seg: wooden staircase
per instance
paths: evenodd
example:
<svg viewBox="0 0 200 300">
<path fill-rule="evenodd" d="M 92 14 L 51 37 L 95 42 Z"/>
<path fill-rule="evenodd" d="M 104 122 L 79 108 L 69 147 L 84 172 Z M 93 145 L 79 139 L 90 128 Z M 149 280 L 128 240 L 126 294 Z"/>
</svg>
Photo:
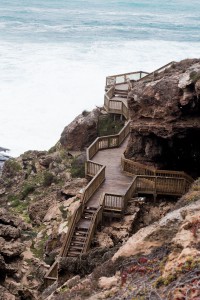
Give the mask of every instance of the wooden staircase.
<svg viewBox="0 0 200 300">
<path fill-rule="evenodd" d="M 181 196 L 186 192 L 193 181 L 191 177 L 183 172 L 164 170 L 158 170 L 129 160 L 124 157 L 123 152 L 126 147 L 126 139 L 130 131 L 130 120 L 118 134 L 109 136 L 98 137 L 90 146 L 87 150 L 87 159 L 85 172 L 91 179 L 84 191 L 84 193 L 79 205 L 73 215 L 58 258 L 50 268 L 45 277 L 44 282 L 46 287 L 54 283 L 58 277 L 59 257 L 70 257 L 75 258 L 88 251 L 97 227 L 101 223 L 103 215 L 119 217 L 123 216 L 129 201 L 133 195 L 144 194 L 150 194 L 155 196 L 159 194 Z M 130 89 L 130 80 L 140 80 L 149 76 L 146 72 L 140 71 L 138 72 L 128 73 L 106 77 L 106 92 L 104 98 L 104 107 L 108 113 L 122 115 L 129 121 L 129 112 L 127 102 L 127 96 Z M 171 63 L 157 70 L 161 71 L 170 66 Z"/>
<path fill-rule="evenodd" d="M 71 241 L 67 254 L 68 257 L 76 257 L 82 254 L 84 251 L 85 244 L 86 244 L 90 226 L 91 226 L 92 222 L 92 221 L 97 210 L 96 208 L 90 207 L 92 208 L 86 207 L 85 206 L 81 219 L 75 228 L 74 232 L 73 233 Z M 83 223 L 84 225 L 84 226 L 82 225 Z"/>
</svg>

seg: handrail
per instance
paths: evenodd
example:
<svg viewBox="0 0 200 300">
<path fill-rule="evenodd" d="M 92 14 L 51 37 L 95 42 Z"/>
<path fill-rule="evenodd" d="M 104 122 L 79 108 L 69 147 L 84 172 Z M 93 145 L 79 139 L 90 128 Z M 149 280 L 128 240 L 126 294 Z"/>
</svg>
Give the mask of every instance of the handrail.
<svg viewBox="0 0 200 300">
<path fill-rule="evenodd" d="M 142 71 L 138 71 L 134 72 L 130 72 L 121 74 L 111 75 L 106 77 L 106 87 L 112 86 L 114 84 L 116 85 L 121 84 L 127 82 L 128 79 L 132 80 L 136 80 L 136 81 L 142 78 L 143 77 L 145 77 L 141 75 L 146 74 L 144 75 L 148 74 L 148 72 Z M 118 79 L 121 78 L 121 81 L 119 82 L 117 82 L 117 78 Z M 139 78 L 133 78 L 135 77 L 134 75 L 138 75 L 137 77 L 139 76 Z M 131 76 L 129 75 L 133 75 L 133 76 L 134 77 L 130 78 Z"/>
<path fill-rule="evenodd" d="M 104 166 L 102 165 L 97 163 L 90 160 L 88 160 L 87 162 L 86 160 L 85 167 L 85 172 L 86 176 L 90 176 L 92 177 L 96 175 L 101 169 Z"/>
<path fill-rule="evenodd" d="M 72 217 L 68 230 L 64 239 L 64 241 L 60 251 L 59 256 L 62 257 L 66 255 L 69 248 L 74 231 L 76 223 L 80 220 L 83 210 L 83 206 L 81 202 L 74 212 L 72 216 Z M 56 277 L 49 276 L 55 273 L 57 273 L 58 264 L 58 260 L 56 260 L 47 272 L 47 273 L 44 278 L 47 286 L 48 286 L 50 281 L 54 282 Z"/>
<path fill-rule="evenodd" d="M 102 216 L 104 208 L 104 195 L 102 195 L 99 204 L 99 206 L 91 221 L 91 223 L 87 236 L 85 244 L 83 250 L 83 252 L 87 252 L 88 251 L 93 237 L 96 229 L 100 222 L 101 222 L 102 218 Z"/>
<path fill-rule="evenodd" d="M 125 158 L 124 154 L 121 159 L 122 170 L 127 173 L 131 175 L 149 175 L 168 177 L 175 177 L 182 178 L 186 180 L 191 183 L 194 181 L 192 177 L 187 174 L 183 171 L 162 170 L 159 170 L 154 167 L 151 167 L 129 159 Z"/>
<path fill-rule="evenodd" d="M 80 219 L 83 211 L 83 207 L 82 202 L 77 208 L 74 213 L 71 220 L 70 225 L 68 228 L 68 230 L 64 240 L 63 245 L 60 252 L 59 256 L 61 256 L 61 257 L 66 255 L 69 248 L 74 231 L 75 227 L 77 223 Z"/>
<path fill-rule="evenodd" d="M 137 192 L 137 176 L 135 176 L 124 196 L 124 210 L 126 210 L 128 202 L 128 200 L 130 200 L 133 195 L 133 194 Z"/>
<path fill-rule="evenodd" d="M 102 167 L 98 172 L 88 184 L 85 189 L 84 192 L 82 199 L 82 204 L 85 205 L 94 193 L 99 187 L 103 182 L 105 179 L 105 166 L 102 166 Z"/>
<path fill-rule="evenodd" d="M 87 148 L 86 155 L 88 161 L 92 161 L 91 160 L 96 153 L 100 150 L 112 148 L 120 146 L 121 144 L 129 133 L 130 127 L 130 120 L 120 131 L 118 134 L 106 136 L 103 136 L 96 138 L 96 140 Z"/>
<path fill-rule="evenodd" d="M 116 194 L 112 193 L 105 193 L 105 195 L 104 199 L 105 203 L 104 205 L 105 209 L 114 209 L 119 211 L 123 211 L 124 210 L 123 195 Z"/>
<path fill-rule="evenodd" d="M 175 63 L 175 61 L 171 61 L 171 62 L 163 66 L 158 69 L 154 70 L 153 72 L 149 73 L 145 76 L 139 79 L 138 81 L 140 81 L 147 78 L 147 77 L 151 77 L 150 76 L 155 74 L 156 73 L 162 72 L 164 70 L 169 67 L 173 64 Z"/>
<path fill-rule="evenodd" d="M 127 119 L 129 119 L 129 111 L 127 101 L 125 98 L 124 101 L 117 99 L 112 99 L 114 95 L 115 89 L 115 82 L 113 82 L 111 86 L 105 94 L 104 97 L 104 105 L 106 109 L 109 113 L 121 114 Z M 128 84 L 128 91 L 132 90 L 131 89 L 131 84 L 129 79 L 125 80 Z"/>
</svg>

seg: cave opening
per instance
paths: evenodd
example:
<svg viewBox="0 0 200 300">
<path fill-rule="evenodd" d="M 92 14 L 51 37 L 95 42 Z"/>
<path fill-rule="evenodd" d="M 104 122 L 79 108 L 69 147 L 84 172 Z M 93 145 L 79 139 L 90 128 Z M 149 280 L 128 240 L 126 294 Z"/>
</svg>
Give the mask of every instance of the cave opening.
<svg viewBox="0 0 200 300">
<path fill-rule="evenodd" d="M 194 178 L 200 177 L 200 129 L 187 129 L 184 133 L 180 133 L 173 137 L 169 139 L 165 139 L 161 138 L 158 140 L 162 150 L 160 154 L 155 158 L 155 162 L 161 164 L 163 169 L 173 170 L 180 171 L 184 171 L 190 175 Z"/>
</svg>

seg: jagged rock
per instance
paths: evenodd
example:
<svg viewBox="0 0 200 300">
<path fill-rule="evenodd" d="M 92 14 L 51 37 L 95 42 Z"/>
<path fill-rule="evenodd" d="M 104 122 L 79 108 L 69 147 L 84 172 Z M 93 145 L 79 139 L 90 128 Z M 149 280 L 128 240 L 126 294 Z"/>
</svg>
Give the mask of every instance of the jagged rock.
<svg viewBox="0 0 200 300">
<path fill-rule="evenodd" d="M 78 275 L 76 276 L 75 276 L 67 281 L 62 287 L 72 288 L 73 286 L 77 285 L 80 281 L 80 276 Z"/>
<path fill-rule="evenodd" d="M 5 300 L 15 300 L 16 299 L 15 296 L 10 293 L 9 292 L 9 291 L 5 289 L 5 288 L 0 285 L 0 299 Z"/>
<path fill-rule="evenodd" d="M 3 188 L 1 189 L 0 190 L 0 196 L 4 194 L 5 194 L 6 190 L 7 189 Z"/>
<path fill-rule="evenodd" d="M 17 228 L 13 227 L 9 225 L 4 225 L 0 224 L 0 236 L 12 239 L 13 238 L 15 239 L 20 237 L 21 234 L 21 230 Z"/>
<path fill-rule="evenodd" d="M 120 280 L 119 276 L 115 276 L 111 277 L 101 277 L 99 280 L 98 286 L 102 289 L 106 289 L 108 290 L 115 286 L 119 285 L 119 280 Z"/>
<path fill-rule="evenodd" d="M 40 224 L 43 220 L 48 210 L 53 203 L 56 203 L 57 193 L 55 192 L 48 197 L 48 196 L 42 199 L 30 204 L 30 205 L 28 208 L 28 210 L 29 216 L 33 223 L 38 224 Z"/>
<path fill-rule="evenodd" d="M 115 260 L 121 256 L 128 256 L 135 255 L 139 253 L 146 253 L 144 254 L 150 253 L 151 250 L 156 247 L 161 246 L 166 243 L 170 243 L 177 234 L 181 227 L 184 221 L 182 212 L 184 211 L 184 216 L 194 214 L 198 217 L 200 210 L 200 200 L 187 206 L 171 212 L 165 216 L 158 222 L 156 222 L 149 226 L 145 227 L 141 229 L 131 237 L 129 239 L 115 254 L 112 259 Z M 181 235 L 184 237 L 184 234 Z"/>
<path fill-rule="evenodd" d="M 49 155 L 44 158 L 39 160 L 39 163 L 46 168 L 50 167 L 49 166 L 54 160 L 52 156 Z"/>
<path fill-rule="evenodd" d="M 18 229 L 16 230 L 29 230 L 31 229 L 31 225 L 26 223 L 22 218 L 14 216 L 14 215 L 9 212 L 4 208 L 0 208 L 0 224 L 8 225 L 13 227 L 16 228 Z"/>
<path fill-rule="evenodd" d="M 119 246 L 116 246 L 112 248 L 100 248 L 102 247 L 92 249 L 85 254 L 82 254 L 80 257 L 76 258 L 71 258 L 69 257 L 65 258 L 61 258 L 59 265 L 59 272 L 63 274 L 76 274 L 83 275 L 91 273 L 92 270 L 96 267 L 100 265 L 104 262 L 110 259 L 113 255 L 119 248 Z"/>
<path fill-rule="evenodd" d="M 21 290 L 18 292 L 20 299 L 27 300 L 36 300 L 39 298 L 35 296 L 33 291 L 32 291 L 28 289 L 24 289 L 22 290 Z"/>
<path fill-rule="evenodd" d="M 3 256 L 0 254 L 0 282 L 5 280 L 6 276 L 6 264 Z"/>
<path fill-rule="evenodd" d="M 61 192 L 68 197 L 72 197 L 78 194 L 87 184 L 87 180 L 84 178 L 76 178 L 72 179 L 67 182 L 66 183 L 62 189 Z"/>
<path fill-rule="evenodd" d="M 112 240 L 108 234 L 104 232 L 98 232 L 96 235 L 96 240 L 99 246 L 102 247 L 113 247 L 114 245 L 113 241 Z"/>
<path fill-rule="evenodd" d="M 199 158 L 200 148 L 200 144 L 197 142 L 200 130 L 200 102 L 199 93 L 200 63 L 199 59 L 189 59 L 174 64 L 166 70 L 135 83 L 133 89 L 129 94 L 128 102 L 132 121 L 131 128 L 131 136 L 125 153 L 126 157 L 131 158 L 136 161 L 152 165 L 159 168 L 175 170 L 183 170 L 187 172 L 192 172 L 198 175 L 200 156 Z M 192 147 L 186 147 L 189 143 Z"/>
<path fill-rule="evenodd" d="M 5 256 L 10 258 L 20 256 L 23 251 L 24 251 L 25 247 L 25 245 L 21 243 L 16 241 L 11 243 L 12 242 L 6 242 L 1 236 L 0 238 L 0 251 L 1 255 Z"/>
<path fill-rule="evenodd" d="M 116 244 L 120 242 L 120 243 L 124 243 L 128 238 L 132 229 L 132 227 L 137 218 L 138 212 L 139 212 L 139 208 L 134 207 L 134 211 L 135 212 L 130 215 L 125 216 L 120 222 L 113 222 L 109 225 L 111 226 L 106 226 L 97 236 L 97 240 L 100 245 L 100 246 L 104 246 L 111 247 L 114 240 L 115 245 Z M 133 212 L 133 205 L 129 206 L 129 210 Z"/>
<path fill-rule="evenodd" d="M 84 113 L 75 118 L 75 120 L 70 123 L 67 127 L 66 126 L 63 132 L 62 132 L 60 140 L 61 144 L 69 150 L 73 150 L 75 151 L 82 150 L 86 147 L 88 147 L 93 140 L 97 137 L 97 128 L 98 118 L 101 112 L 97 109 L 92 110 L 94 111 Z"/>
<path fill-rule="evenodd" d="M 195 84 L 195 90 L 198 97 L 200 96 L 200 78 Z"/>
</svg>

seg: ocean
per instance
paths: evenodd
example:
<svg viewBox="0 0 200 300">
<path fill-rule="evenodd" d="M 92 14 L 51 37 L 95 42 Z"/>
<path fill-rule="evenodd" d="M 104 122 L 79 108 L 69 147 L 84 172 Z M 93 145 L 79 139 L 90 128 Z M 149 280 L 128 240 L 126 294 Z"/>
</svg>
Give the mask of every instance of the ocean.
<svg viewBox="0 0 200 300">
<path fill-rule="evenodd" d="M 0 114 L 1 118 L 0 131 L 0 146 L 11 149 L 10 155 L 16 156 L 30 149 L 47 150 L 57 142 L 64 127 L 68 124 L 80 113 L 84 110 L 90 110 L 103 104 L 105 77 L 114 74 L 141 70 L 146 71 L 151 71 L 173 60 L 177 61 L 186 58 L 200 57 L 200 1 L 171 0 L 167 1 L 123 0 L 44 0 L 0 0 Z"/>
</svg>

